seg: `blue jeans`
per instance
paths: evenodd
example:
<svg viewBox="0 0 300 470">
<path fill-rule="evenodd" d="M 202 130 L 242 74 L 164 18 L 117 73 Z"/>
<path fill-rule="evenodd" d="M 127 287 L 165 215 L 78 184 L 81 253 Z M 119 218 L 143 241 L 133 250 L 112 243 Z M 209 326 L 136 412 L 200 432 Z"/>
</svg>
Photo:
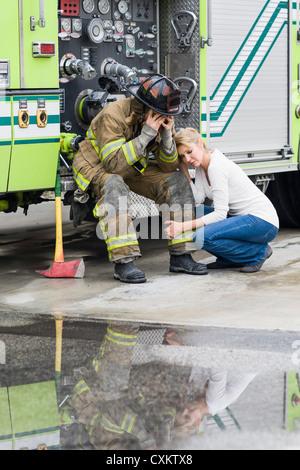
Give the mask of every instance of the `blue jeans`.
<svg viewBox="0 0 300 470">
<path fill-rule="evenodd" d="M 194 234 L 194 241 L 197 247 L 204 250 L 217 257 L 217 261 L 222 264 L 227 264 L 238 263 L 247 266 L 254 266 L 263 261 L 266 255 L 268 247 L 268 243 L 274 239 L 277 235 L 278 231 L 277 227 L 253 215 L 230 217 L 219 222 L 202 227 L 196 230 Z M 196 208 L 196 219 L 213 211 L 213 208 L 206 206 L 200 206 Z"/>
</svg>

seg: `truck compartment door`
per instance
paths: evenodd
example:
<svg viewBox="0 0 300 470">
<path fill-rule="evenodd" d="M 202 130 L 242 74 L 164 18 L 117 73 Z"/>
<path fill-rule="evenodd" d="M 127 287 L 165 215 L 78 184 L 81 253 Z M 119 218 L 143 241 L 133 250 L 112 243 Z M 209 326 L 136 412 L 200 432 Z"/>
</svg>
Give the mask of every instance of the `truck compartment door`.
<svg viewBox="0 0 300 470">
<path fill-rule="evenodd" d="M 18 13 L 19 9 L 19 0 L 10 0 L 9 5 L 2 4 L 0 19 L 0 29 L 1 33 L 0 50 L 0 63 L 6 61 L 7 61 L 8 71 L 8 82 L 4 80 L 3 74 L 4 70 L 2 66 L 2 72 L 0 72 L 0 89 L 20 88 L 20 69 L 19 36 L 19 17 Z"/>
<path fill-rule="evenodd" d="M 47 0 L 44 2 L 45 10 L 45 25 L 33 24 L 34 20 L 38 23 L 40 12 L 40 4 L 39 0 L 30 0 L 30 2 L 22 0 L 22 11 L 20 15 L 20 21 L 22 25 L 22 30 L 20 36 L 21 74 L 21 88 L 32 89 L 45 89 L 58 88 L 58 47 L 57 24 L 57 0 Z"/>
<path fill-rule="evenodd" d="M 271 151 L 274 155 L 290 144 L 288 124 L 289 120 L 289 99 L 288 95 L 289 75 L 289 31 L 288 27 L 289 9 L 289 2 L 276 0 L 242 0 L 227 0 L 214 0 L 211 5 L 212 47 L 206 48 L 208 62 L 206 112 L 206 128 L 209 146 L 221 148 L 223 152 L 231 154 L 262 155 Z"/>
<path fill-rule="evenodd" d="M 25 385 L 13 386 L 8 389 L 11 413 L 11 420 L 14 440 L 13 444 L 14 450 L 26 449 L 31 450 L 39 449 L 43 444 L 43 448 L 50 450 L 59 450 L 60 434 L 55 383 L 51 381 Z"/>
<path fill-rule="evenodd" d="M 60 106 L 59 96 L 56 91 L 51 95 L 48 89 L 48 94 L 42 95 L 32 93 L 13 96 L 13 131 L 14 137 L 12 145 L 12 152 L 9 177 L 8 192 L 49 189 L 54 188 L 55 184 L 57 164 L 59 152 L 60 136 L 60 118 L 59 114 Z"/>
</svg>

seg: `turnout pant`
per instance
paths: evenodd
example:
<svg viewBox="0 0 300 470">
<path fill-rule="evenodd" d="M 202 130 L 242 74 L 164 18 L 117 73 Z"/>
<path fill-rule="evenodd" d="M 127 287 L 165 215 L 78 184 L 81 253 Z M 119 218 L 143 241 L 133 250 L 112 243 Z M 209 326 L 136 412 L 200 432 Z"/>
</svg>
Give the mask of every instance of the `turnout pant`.
<svg viewBox="0 0 300 470">
<path fill-rule="evenodd" d="M 184 174 L 178 171 L 164 174 L 155 162 L 151 162 L 141 175 L 133 167 L 129 167 L 123 175 L 111 174 L 107 173 L 101 165 L 91 182 L 90 187 L 93 192 L 99 199 L 94 210 L 95 217 L 99 219 L 99 224 L 107 246 L 109 260 L 113 262 L 125 262 L 129 258 L 141 257 L 139 245 L 130 212 L 130 191 L 155 201 L 164 219 L 183 221 L 194 219 L 193 197 L 189 182 Z M 170 254 L 179 255 L 196 251 L 193 241 L 193 231 L 179 235 L 176 239 L 169 241 L 169 248 Z"/>
</svg>

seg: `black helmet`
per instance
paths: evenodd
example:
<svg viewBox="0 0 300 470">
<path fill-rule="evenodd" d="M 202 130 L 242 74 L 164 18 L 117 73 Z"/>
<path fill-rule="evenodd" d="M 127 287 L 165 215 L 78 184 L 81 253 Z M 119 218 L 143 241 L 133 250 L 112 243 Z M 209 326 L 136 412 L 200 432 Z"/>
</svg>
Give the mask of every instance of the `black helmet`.
<svg viewBox="0 0 300 470">
<path fill-rule="evenodd" d="M 173 116 L 181 114 L 183 110 L 183 106 L 181 102 L 181 92 L 178 86 L 169 78 L 165 76 L 157 74 L 147 78 L 141 83 L 128 85 L 124 87 L 141 102 L 156 112 L 165 115 Z"/>
</svg>

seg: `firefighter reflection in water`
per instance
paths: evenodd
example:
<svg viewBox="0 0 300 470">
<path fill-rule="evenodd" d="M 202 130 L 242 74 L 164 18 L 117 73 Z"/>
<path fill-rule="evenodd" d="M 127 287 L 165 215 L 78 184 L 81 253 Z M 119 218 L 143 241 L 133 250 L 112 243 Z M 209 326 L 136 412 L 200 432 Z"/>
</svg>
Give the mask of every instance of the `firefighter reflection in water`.
<svg viewBox="0 0 300 470">
<path fill-rule="evenodd" d="M 158 362 L 152 362 L 145 364 L 132 365 L 132 355 L 137 339 L 139 329 L 121 325 L 108 326 L 98 353 L 93 362 L 91 369 L 81 368 L 76 371 L 77 382 L 74 387 L 71 401 L 76 422 L 75 426 L 80 426 L 89 442 L 95 449 L 105 449 L 132 450 L 165 448 L 174 438 L 194 434 L 197 430 L 201 421 L 201 416 L 207 414 L 207 406 L 204 398 L 205 392 L 196 395 L 191 388 L 189 380 L 192 368 Z"/>
<path fill-rule="evenodd" d="M 181 172 L 177 171 L 179 163 L 178 154 L 173 137 L 175 132 L 174 117 L 182 112 L 181 91 L 173 81 L 163 75 L 153 75 L 140 84 L 125 86 L 132 96 L 109 104 L 94 118 L 88 130 L 86 139 L 82 142 L 73 162 L 73 174 L 80 191 L 86 192 L 90 190 L 98 199 L 93 215 L 98 219 L 102 234 L 106 242 L 109 260 L 114 264 L 114 277 L 122 282 L 131 283 L 142 283 L 146 281 L 145 274 L 134 265 L 134 261 L 141 256 L 137 237 L 130 214 L 129 190 L 154 201 L 158 206 L 170 208 L 169 216 L 174 220 L 191 220 L 194 216 L 192 192 L 186 176 Z M 192 232 L 180 234 L 177 238 L 169 242 L 170 262 L 170 271 L 199 275 L 208 273 L 205 265 L 195 262 L 190 254 L 196 250 Z M 79 203 L 75 200 L 73 204 L 73 217 L 77 219 L 76 215 Z"/>
</svg>

